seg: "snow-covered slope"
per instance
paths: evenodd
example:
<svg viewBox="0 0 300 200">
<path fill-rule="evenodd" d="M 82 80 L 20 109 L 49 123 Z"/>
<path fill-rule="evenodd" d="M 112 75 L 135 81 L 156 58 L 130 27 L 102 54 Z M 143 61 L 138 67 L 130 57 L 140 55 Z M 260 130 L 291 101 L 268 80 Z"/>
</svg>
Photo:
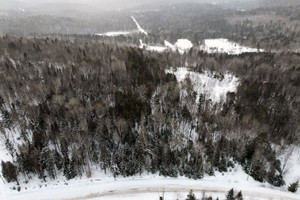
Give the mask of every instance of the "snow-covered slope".
<svg viewBox="0 0 300 200">
<path fill-rule="evenodd" d="M 132 19 L 136 25 L 138 30 L 140 31 L 138 32 L 144 33 L 142 34 L 148 35 L 148 34 L 139 24 L 136 19 L 132 16 L 131 17 Z"/>
<path fill-rule="evenodd" d="M 204 44 L 200 46 L 200 50 L 202 50 L 209 53 L 226 53 L 234 55 L 236 55 L 247 52 L 262 52 L 265 50 L 260 49 L 242 46 L 241 46 L 237 43 L 229 41 L 228 39 L 220 38 L 218 39 L 208 39 L 204 40 Z"/>
<path fill-rule="evenodd" d="M 286 149 L 282 153 L 279 157 L 280 158 L 283 170 L 283 176 L 286 183 L 286 185 L 290 185 L 292 183 L 296 182 L 297 180 L 300 181 L 300 147 L 292 145 Z"/>
<path fill-rule="evenodd" d="M 11 155 L 8 151 L 6 147 L 6 139 L 8 139 L 12 148 L 15 151 L 18 149 L 18 145 L 21 145 L 22 143 L 21 139 L 20 138 L 20 134 L 21 132 L 19 128 L 15 126 L 16 127 L 9 128 L 11 129 L 5 128 L 2 130 L 5 132 L 1 133 L 0 134 L 0 162 L 3 161 L 13 161 L 13 157 Z M 0 167 L 0 173 L 1 171 L 1 165 Z M 17 152 L 13 152 L 15 153 Z"/>
<path fill-rule="evenodd" d="M 137 30 L 127 31 L 117 31 L 113 32 L 99 33 L 95 35 L 100 36 L 115 37 L 119 36 L 124 35 L 124 36 L 133 34 L 140 33 L 147 35 L 149 34 L 139 25 L 139 24 L 136 19 L 132 16 L 131 17 L 133 21 L 136 25 L 137 26 Z"/>
<path fill-rule="evenodd" d="M 198 103 L 199 95 L 203 93 L 206 97 L 206 99 L 211 99 L 213 103 L 217 103 L 225 101 L 227 92 L 235 92 L 239 83 L 239 81 L 237 77 L 236 77 L 232 74 L 228 73 L 224 74 L 224 78 L 223 76 L 222 79 L 216 77 L 212 74 L 208 72 L 201 73 L 189 71 L 188 68 L 182 67 L 181 68 L 177 68 L 177 70 L 171 69 L 166 71 L 166 73 L 173 73 L 176 77 L 179 82 L 183 82 L 187 76 L 188 77 L 190 78 L 195 91 L 196 91 L 198 95 L 197 100 Z"/>
</svg>

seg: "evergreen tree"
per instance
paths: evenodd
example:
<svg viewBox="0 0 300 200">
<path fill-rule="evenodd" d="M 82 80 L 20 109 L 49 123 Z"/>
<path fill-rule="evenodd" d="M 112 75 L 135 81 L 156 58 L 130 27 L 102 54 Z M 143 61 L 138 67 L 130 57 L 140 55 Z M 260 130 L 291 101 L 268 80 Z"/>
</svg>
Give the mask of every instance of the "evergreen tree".
<svg viewBox="0 0 300 200">
<path fill-rule="evenodd" d="M 263 182 L 265 178 L 265 174 L 266 174 L 264 167 L 261 162 L 257 162 L 259 163 L 252 163 L 252 167 L 250 169 L 250 175 L 256 180 L 260 182 Z"/>
<path fill-rule="evenodd" d="M 196 200 L 196 198 L 192 190 L 190 190 L 188 195 L 187 196 L 186 200 Z"/>
<path fill-rule="evenodd" d="M 226 200 L 235 200 L 233 187 L 231 190 L 229 190 L 226 196 Z"/>
<path fill-rule="evenodd" d="M 291 186 L 288 187 L 288 191 L 293 192 L 293 193 L 297 192 L 297 191 L 299 187 L 299 182 L 297 179 L 297 181 L 289 185 Z"/>
<path fill-rule="evenodd" d="M 223 154 L 220 158 L 219 164 L 218 168 L 220 172 L 227 172 L 227 165 L 226 160 Z"/>
<path fill-rule="evenodd" d="M 208 171 L 209 176 L 215 176 L 214 168 L 212 166 L 210 169 L 209 167 L 209 173 Z"/>
<path fill-rule="evenodd" d="M 8 138 L 5 143 L 5 146 L 8 151 L 13 158 L 13 156 L 15 151 L 14 147 L 12 143 Z"/>
<path fill-rule="evenodd" d="M 11 163 L 10 161 L 6 162 L 1 161 L 3 162 L 1 162 L 2 167 L 2 171 L 3 177 L 8 181 L 6 182 L 10 182 L 17 181 L 18 183 L 17 177 L 17 173 L 16 166 Z"/>
<path fill-rule="evenodd" d="M 275 171 L 271 170 L 270 174 L 269 172 L 268 175 L 268 182 L 275 186 L 279 187 L 285 184 L 285 182 L 284 181 L 281 173 L 279 174 L 275 174 Z"/>
<path fill-rule="evenodd" d="M 243 200 L 243 196 L 241 191 L 240 190 L 236 196 L 236 200 Z"/>
<path fill-rule="evenodd" d="M 50 153 L 46 163 L 46 169 L 50 178 L 53 179 L 55 179 L 56 175 L 55 170 L 55 161 L 53 157 L 53 153 L 51 153 L 51 155 Z"/>
<path fill-rule="evenodd" d="M 285 183 L 285 182 L 281 173 L 279 174 L 274 177 L 274 181 L 273 185 L 279 187 L 284 185 Z"/>
<path fill-rule="evenodd" d="M 67 156 L 67 158 L 65 158 L 64 169 L 64 175 L 68 180 L 71 179 L 76 178 L 74 177 L 78 174 L 77 173 L 75 169 L 75 167 L 74 160 L 70 160 Z"/>
<path fill-rule="evenodd" d="M 12 123 L 12 119 L 10 113 L 8 111 L 4 110 L 3 112 L 2 110 L 3 125 L 4 123 L 5 127 L 10 128 L 10 127 Z"/>
<path fill-rule="evenodd" d="M 59 152 L 56 150 L 55 149 L 54 156 L 54 161 L 56 166 L 58 170 L 61 170 L 63 167 L 63 160 L 61 159 L 63 159 Z"/>
<path fill-rule="evenodd" d="M 5 101 L 0 95 L 0 108 L 2 108 L 5 102 Z"/>
<path fill-rule="evenodd" d="M 64 158 L 63 168 L 63 172 L 64 176 L 68 179 L 70 179 L 69 172 L 69 170 L 70 160 L 68 156 Z"/>
<path fill-rule="evenodd" d="M 76 177 L 77 173 L 75 169 L 75 161 L 72 159 L 69 166 L 68 167 L 69 179 L 72 179 Z"/>
</svg>

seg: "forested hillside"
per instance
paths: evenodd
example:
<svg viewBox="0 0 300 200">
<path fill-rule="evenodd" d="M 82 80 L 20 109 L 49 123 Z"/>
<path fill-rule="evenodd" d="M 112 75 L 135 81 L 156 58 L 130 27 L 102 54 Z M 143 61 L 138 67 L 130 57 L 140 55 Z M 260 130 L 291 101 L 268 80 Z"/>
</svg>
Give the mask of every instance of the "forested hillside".
<svg viewBox="0 0 300 200">
<path fill-rule="evenodd" d="M 99 12 L 95 13 L 91 11 L 88 13 L 73 10 L 69 12 L 58 11 L 57 15 L 50 14 L 46 11 L 44 14 L 38 13 L 11 11 L 2 13 L 0 7 L 0 35 L 7 34 L 21 37 L 36 36 L 58 36 L 69 37 L 75 35 L 87 38 L 103 33 L 111 31 L 131 31 L 137 29 L 129 16 L 134 16 L 144 29 L 149 32 L 148 38 L 144 38 L 146 43 L 153 44 L 163 44 L 164 39 L 174 44 L 178 38 L 187 38 L 195 44 L 198 44 L 205 39 L 212 38 L 226 38 L 247 46 L 262 48 L 268 51 L 275 50 L 280 51 L 284 50 L 299 51 L 300 37 L 300 4 L 296 0 L 280 2 L 281 7 L 275 6 L 279 1 L 269 0 L 265 1 L 261 0 L 254 1 L 239 1 L 216 4 L 206 3 L 193 3 L 163 4 L 159 6 L 156 4 L 124 10 L 117 12 Z M 133 35 L 125 36 L 123 35 L 112 39 L 129 44 L 138 44 L 139 39 L 141 39 L 140 35 Z M 253 8 L 249 4 L 257 4 Z M 263 5 L 257 5 L 260 1 Z"/>
<path fill-rule="evenodd" d="M 299 144 L 300 60 L 300 53 L 245 53 L 240 55 L 208 54 L 195 48 L 182 55 L 177 52 L 156 53 L 103 40 L 68 40 L 56 38 L 34 38 L 28 39 L 3 36 L 0 41 L 0 137 L 12 157 L 11 161 L 1 162 L 3 176 L 7 182 L 29 181 L 34 175 L 44 180 L 55 179 L 61 172 L 68 180 L 78 176 L 92 176 L 91 166 L 99 166 L 98 170 L 110 171 L 116 176 L 132 176 L 143 172 L 158 173 L 164 176 L 184 176 L 195 179 L 201 179 L 204 174 L 213 175 L 215 171 L 225 172 L 238 163 L 242 165 L 245 171 L 256 180 L 278 186 L 284 185 L 282 166 L 278 158 L 278 153 L 290 144 Z M 219 83 L 227 77 L 235 77 L 237 81 L 237 88 L 218 100 L 210 99 L 206 93 L 201 93 L 196 87 L 192 74 L 204 75 Z M 177 73 L 183 67 L 192 72 L 179 83 Z M 210 92 L 210 85 L 203 85 Z"/>
</svg>

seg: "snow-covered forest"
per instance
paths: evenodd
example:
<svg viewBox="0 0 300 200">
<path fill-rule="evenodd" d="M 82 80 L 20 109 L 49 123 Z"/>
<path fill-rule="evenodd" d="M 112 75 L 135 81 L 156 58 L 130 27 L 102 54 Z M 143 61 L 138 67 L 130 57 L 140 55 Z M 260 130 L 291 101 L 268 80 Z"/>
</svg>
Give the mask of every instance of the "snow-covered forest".
<svg viewBox="0 0 300 200">
<path fill-rule="evenodd" d="M 209 199 L 241 199 L 242 191 L 248 199 L 256 197 L 263 199 L 277 198 L 295 199 L 299 198 L 300 160 L 300 99 L 299 6 L 254 8 L 247 11 L 210 4 L 182 4 L 162 5 L 159 10 L 147 10 L 143 7 L 111 14 L 95 27 L 93 19 L 88 23 L 84 23 L 87 18 L 82 18 L 79 24 L 75 18 L 34 15 L 21 11 L 0 12 L 0 197 L 6 200 L 11 193 L 11 199 L 45 199 L 51 192 L 54 199 L 101 199 L 118 197 L 118 192 L 125 196 L 134 193 L 150 197 L 161 188 L 165 188 L 168 199 Z M 9 18 L 12 13 L 18 13 L 15 17 Z M 215 194 L 205 196 L 205 191 Z M 46 17 L 45 24 L 38 26 Z"/>
<path fill-rule="evenodd" d="M 277 54 L 267 53 L 252 53 L 235 56 L 220 54 L 211 55 L 202 51 L 190 50 L 188 54 L 181 55 L 175 52 L 159 53 L 119 45 L 96 41 L 87 42 L 52 39 L 25 39 L 4 36 L 1 40 L 2 51 L 1 66 L 1 137 L 11 157 L 10 161 L 2 162 L 5 180 L 19 182 L 20 177 L 29 182 L 31 176 L 36 175 L 43 179 L 54 179 L 61 171 L 67 179 L 90 174 L 90 166 L 97 165 L 102 170 L 111 172 L 115 175 L 130 176 L 145 172 L 154 173 L 158 172 L 165 176 L 175 177 L 181 175 L 196 179 L 202 178 L 204 174 L 213 174 L 217 171 L 225 172 L 236 164 L 242 165 L 247 173 L 260 182 L 266 181 L 276 186 L 284 185 L 282 166 L 277 153 L 290 144 L 295 144 L 299 135 L 297 135 L 299 115 L 297 99 L 299 95 L 298 85 L 299 69 L 299 55 L 294 53 Z"/>
</svg>

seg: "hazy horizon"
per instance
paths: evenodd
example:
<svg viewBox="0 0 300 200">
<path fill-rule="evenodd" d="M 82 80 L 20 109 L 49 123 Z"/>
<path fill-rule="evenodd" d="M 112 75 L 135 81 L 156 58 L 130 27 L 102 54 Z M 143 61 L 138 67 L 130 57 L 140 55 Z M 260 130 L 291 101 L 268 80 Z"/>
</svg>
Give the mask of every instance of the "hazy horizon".
<svg viewBox="0 0 300 200">
<path fill-rule="evenodd" d="M 222 6 L 222 5 L 228 8 L 239 6 L 244 9 L 261 7 L 282 5 L 287 6 L 296 4 L 300 3 L 299 1 L 295 0 L 250 0 L 252 1 L 244 0 L 179 0 L 125 0 L 111 0 L 109 1 L 99 0 L 39 0 L 0 0 L 1 4 L 0 10 L 13 10 L 30 12 L 35 13 L 41 13 L 45 14 L 50 13 L 55 14 L 56 12 L 60 12 L 70 10 L 85 12 L 106 11 L 116 11 L 128 9 L 143 6 L 155 7 L 159 7 L 164 4 L 181 3 L 205 3 L 214 4 Z"/>
<path fill-rule="evenodd" d="M 76 0 L 2 0 L 2 4 L 1 9 L 8 9 L 17 10 L 20 8 L 19 7 L 23 9 L 32 9 L 40 7 L 51 4 L 55 4 L 59 6 L 70 6 L 79 5 L 89 7 L 92 6 L 93 8 L 98 7 L 100 8 L 98 9 L 109 10 L 113 10 L 124 9 L 151 3 L 151 4 L 155 3 L 156 4 L 166 3 L 187 2 L 202 2 L 206 0 L 170 0 L 166 1 L 158 0 L 142 0 L 144 1 L 136 0 L 112 0 L 108 1 L 98 0 L 88 0 L 84 1 Z M 80 8 L 84 9 L 84 7 Z"/>
</svg>

